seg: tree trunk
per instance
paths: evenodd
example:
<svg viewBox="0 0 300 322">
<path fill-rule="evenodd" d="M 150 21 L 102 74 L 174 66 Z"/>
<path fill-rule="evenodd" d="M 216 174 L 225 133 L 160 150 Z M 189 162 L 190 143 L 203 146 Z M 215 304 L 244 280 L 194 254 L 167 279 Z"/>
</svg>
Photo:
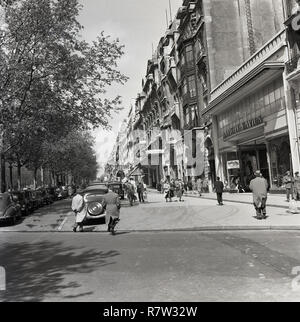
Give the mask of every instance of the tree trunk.
<svg viewBox="0 0 300 322">
<path fill-rule="evenodd" d="M 0 158 L 1 158 L 0 162 L 1 172 L 1 192 L 3 193 L 5 192 L 7 188 L 6 185 L 6 175 L 5 158 L 4 153 L 1 152 Z"/>
<path fill-rule="evenodd" d="M 45 168 L 41 167 L 41 184 L 43 188 L 44 186 L 44 169 Z"/>
<path fill-rule="evenodd" d="M 21 190 L 21 183 L 22 185 L 21 180 L 21 166 L 20 162 L 18 162 L 17 167 L 17 178 L 18 190 Z"/>
<path fill-rule="evenodd" d="M 10 189 L 13 190 L 13 167 L 11 163 L 10 163 L 9 167 L 9 171 L 10 185 Z"/>
<path fill-rule="evenodd" d="M 38 189 L 37 188 L 37 169 L 34 169 L 34 190 Z"/>
</svg>

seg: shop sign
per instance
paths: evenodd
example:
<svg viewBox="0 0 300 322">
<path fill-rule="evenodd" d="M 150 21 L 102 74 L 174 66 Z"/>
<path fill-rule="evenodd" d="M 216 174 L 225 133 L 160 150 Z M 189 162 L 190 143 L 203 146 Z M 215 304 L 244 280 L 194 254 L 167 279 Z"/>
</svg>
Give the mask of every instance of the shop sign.
<svg viewBox="0 0 300 322">
<path fill-rule="evenodd" d="M 225 139 L 231 136 L 239 133 L 246 130 L 250 129 L 263 123 L 263 118 L 261 117 L 257 117 L 257 118 L 241 123 L 234 127 L 224 132 L 224 139 Z"/>
<path fill-rule="evenodd" d="M 227 168 L 228 170 L 235 169 L 240 169 L 240 164 L 239 160 L 231 160 L 233 161 L 228 161 L 227 164 Z"/>
<path fill-rule="evenodd" d="M 287 30 L 288 40 L 291 47 L 293 48 L 295 44 L 300 48 L 300 13 L 298 12 L 294 14 L 285 22 L 285 24 L 288 28 Z"/>
</svg>

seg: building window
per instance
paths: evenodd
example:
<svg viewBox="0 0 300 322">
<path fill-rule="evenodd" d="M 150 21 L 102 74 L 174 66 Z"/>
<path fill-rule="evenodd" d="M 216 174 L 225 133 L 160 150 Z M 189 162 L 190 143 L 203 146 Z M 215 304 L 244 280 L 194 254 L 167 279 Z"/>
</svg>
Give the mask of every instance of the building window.
<svg viewBox="0 0 300 322">
<path fill-rule="evenodd" d="M 184 111 L 184 115 L 185 125 L 188 126 L 190 122 L 190 120 L 189 107 L 186 107 Z"/>
<path fill-rule="evenodd" d="M 193 51 L 193 47 L 192 45 L 188 45 L 186 48 L 186 60 L 187 64 L 189 67 L 193 67 L 194 63 Z"/>
<path fill-rule="evenodd" d="M 193 75 L 188 77 L 189 89 L 190 97 L 192 98 L 196 97 L 196 84 L 195 75 Z"/>
<path fill-rule="evenodd" d="M 182 91 L 183 95 L 186 95 L 188 92 L 187 81 L 185 78 L 183 81 Z"/>
<path fill-rule="evenodd" d="M 185 58 L 184 52 L 182 52 L 180 58 L 180 64 L 182 68 L 185 64 L 186 63 Z"/>
</svg>

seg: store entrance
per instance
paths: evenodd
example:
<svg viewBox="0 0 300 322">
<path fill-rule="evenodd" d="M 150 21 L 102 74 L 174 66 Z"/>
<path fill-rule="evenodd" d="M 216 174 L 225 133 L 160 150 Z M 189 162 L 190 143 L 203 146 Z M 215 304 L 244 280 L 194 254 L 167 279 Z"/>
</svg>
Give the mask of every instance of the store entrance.
<svg viewBox="0 0 300 322">
<path fill-rule="evenodd" d="M 254 177 L 254 173 L 258 170 L 260 170 L 264 178 L 270 183 L 270 179 L 269 172 L 267 156 L 267 150 L 266 145 L 254 146 L 241 146 L 240 149 L 241 173 L 241 183 L 244 188 L 245 186 L 247 191 L 251 181 Z"/>
</svg>

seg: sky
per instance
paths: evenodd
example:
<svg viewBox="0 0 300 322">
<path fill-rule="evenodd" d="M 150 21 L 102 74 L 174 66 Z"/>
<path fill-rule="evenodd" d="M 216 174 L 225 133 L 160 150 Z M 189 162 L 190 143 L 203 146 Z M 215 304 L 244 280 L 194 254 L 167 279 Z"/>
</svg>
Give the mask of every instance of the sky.
<svg viewBox="0 0 300 322">
<path fill-rule="evenodd" d="M 80 0 L 83 6 L 79 19 L 84 28 L 82 36 L 88 41 L 94 40 L 102 31 L 113 38 L 119 38 L 121 43 L 125 46 L 125 54 L 119 62 L 119 67 L 122 73 L 129 77 L 129 81 L 124 86 L 118 85 L 113 85 L 108 92 L 109 97 L 114 97 L 121 94 L 124 110 L 116 116 L 115 114 L 111 121 L 112 131 L 108 132 L 100 129 L 94 132 L 96 141 L 95 148 L 97 155 L 98 163 L 102 166 L 106 163 L 112 150 L 121 123 L 128 114 L 130 105 L 134 104 L 134 100 L 141 89 L 142 78 L 145 77 L 148 58 L 149 60 L 152 55 L 152 43 L 155 49 L 160 39 L 164 34 L 167 28 L 166 9 L 168 13 L 168 19 L 170 20 L 169 0 Z M 172 17 L 174 18 L 178 9 L 182 4 L 183 0 L 171 0 Z"/>
</svg>

